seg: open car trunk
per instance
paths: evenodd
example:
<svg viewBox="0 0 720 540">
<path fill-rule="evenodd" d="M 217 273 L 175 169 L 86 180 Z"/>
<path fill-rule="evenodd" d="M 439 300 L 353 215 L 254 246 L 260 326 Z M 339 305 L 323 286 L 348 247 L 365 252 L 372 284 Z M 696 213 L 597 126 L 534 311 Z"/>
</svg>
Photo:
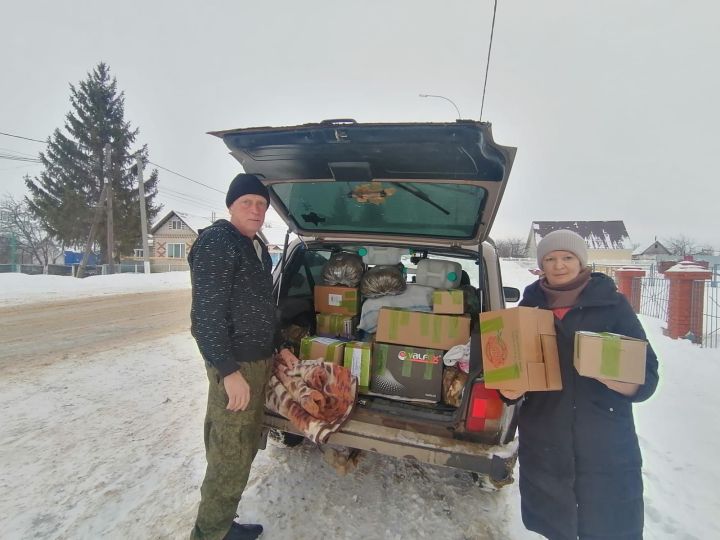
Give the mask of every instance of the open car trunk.
<svg viewBox="0 0 720 540">
<path fill-rule="evenodd" d="M 478 312 L 490 309 L 489 305 L 492 300 L 496 305 L 503 302 L 497 291 L 489 291 L 486 263 L 480 252 L 467 249 L 441 249 L 429 250 L 423 246 L 416 249 L 411 247 L 403 260 L 407 267 L 409 284 L 414 280 L 413 260 L 427 258 L 463 260 L 464 278 L 471 284 L 465 290 L 474 292 L 475 298 L 470 302 L 474 307 L 471 316 L 471 341 L 470 370 L 460 404 L 456 406 L 449 405 L 440 400 L 433 403 L 409 401 L 364 393 L 359 395 L 353 419 L 380 426 L 389 426 L 408 431 L 453 438 L 459 440 L 470 440 L 491 444 L 499 444 L 507 432 L 507 418 L 501 418 L 494 422 L 488 422 L 487 429 L 476 433 L 465 432 L 464 425 L 471 388 L 476 378 L 482 376 L 482 364 L 479 349 Z M 283 265 L 279 264 L 276 270 L 276 293 L 278 297 L 278 320 L 285 337 L 298 350 L 300 336 L 315 334 L 315 315 L 317 310 L 313 303 L 314 287 L 322 283 L 322 271 L 333 253 L 355 251 L 369 245 L 313 241 L 309 242 L 297 242 L 290 246 Z"/>
<path fill-rule="evenodd" d="M 279 324 L 285 339 L 297 353 L 303 336 L 316 336 L 319 317 L 330 314 L 315 304 L 316 287 L 339 285 L 323 282 L 322 271 L 333 253 L 361 254 L 363 250 L 392 248 L 403 254 L 401 260 L 388 263 L 365 261 L 363 273 L 376 264 L 401 267 L 407 273 L 405 285 L 412 283 L 421 263 L 429 259 L 454 260 L 452 284 L 435 289 L 463 287 L 464 313 L 453 312 L 442 324 L 463 326 L 462 339 L 444 341 L 442 346 L 431 346 L 418 340 L 396 341 L 356 333 L 333 336 L 369 343 L 374 357 L 376 346 L 398 345 L 405 350 L 386 352 L 407 380 L 418 377 L 413 370 L 417 359 L 408 348 L 432 349 L 430 364 L 452 347 L 470 345 L 469 374 L 452 399 L 440 398 L 437 386 L 424 402 L 408 400 L 411 396 L 373 390 L 372 383 L 360 393 L 352 416 L 337 432 L 330 434 L 329 443 L 488 474 L 493 480 L 505 483 L 511 474 L 515 451 L 502 446 L 514 437 L 514 406 L 504 406 L 495 391 L 487 391 L 482 382 L 478 312 L 504 308 L 503 289 L 496 252 L 488 236 L 512 167 L 515 149 L 494 142 L 490 124 L 465 120 L 449 123 L 359 124 L 352 120 L 332 120 L 299 126 L 247 128 L 216 132 L 248 174 L 256 174 L 269 189 L 272 207 L 299 238 L 286 248 L 274 274 Z M 286 418 L 267 412 L 264 425 L 287 433 L 300 433 Z M 432 316 L 412 315 L 420 325 L 439 320 L 429 299 L 419 310 L 405 305 L 406 311 Z M 357 306 L 367 307 L 359 286 L 346 285 L 355 290 Z M 424 371 L 421 378 L 437 383 L 437 370 Z M 359 316 L 361 330 L 364 313 L 359 310 L 349 317 Z M 458 368 L 445 369 L 439 359 L 442 376 Z M 357 367 L 355 356 L 350 360 L 354 371 Z"/>
</svg>

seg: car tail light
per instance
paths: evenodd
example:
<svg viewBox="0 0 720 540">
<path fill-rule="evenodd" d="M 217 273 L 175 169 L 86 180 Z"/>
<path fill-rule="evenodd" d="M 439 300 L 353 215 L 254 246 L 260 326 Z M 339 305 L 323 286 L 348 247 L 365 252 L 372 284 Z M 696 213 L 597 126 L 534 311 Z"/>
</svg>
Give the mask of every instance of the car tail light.
<svg viewBox="0 0 720 540">
<path fill-rule="evenodd" d="M 497 391 L 493 389 L 487 389 L 482 382 L 475 382 L 472 388 L 466 421 L 466 429 L 469 431 L 483 431 L 496 428 L 499 424 L 499 420 L 502 414 L 503 407 L 503 403 Z"/>
</svg>

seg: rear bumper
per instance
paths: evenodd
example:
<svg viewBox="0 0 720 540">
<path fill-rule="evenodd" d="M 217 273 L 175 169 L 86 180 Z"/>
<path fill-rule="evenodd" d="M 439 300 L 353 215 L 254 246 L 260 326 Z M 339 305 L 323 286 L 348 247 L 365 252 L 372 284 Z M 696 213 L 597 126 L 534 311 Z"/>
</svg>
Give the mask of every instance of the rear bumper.
<svg viewBox="0 0 720 540">
<path fill-rule="evenodd" d="M 350 419 L 339 431 L 331 435 L 326 444 L 338 445 L 400 458 L 409 458 L 424 463 L 460 469 L 487 476 L 494 484 L 503 485 L 512 482 L 512 473 L 518 451 L 514 442 L 504 446 L 492 446 L 393 428 Z M 289 421 L 281 417 L 265 414 L 264 419 L 264 430 L 273 429 L 302 435 Z"/>
</svg>

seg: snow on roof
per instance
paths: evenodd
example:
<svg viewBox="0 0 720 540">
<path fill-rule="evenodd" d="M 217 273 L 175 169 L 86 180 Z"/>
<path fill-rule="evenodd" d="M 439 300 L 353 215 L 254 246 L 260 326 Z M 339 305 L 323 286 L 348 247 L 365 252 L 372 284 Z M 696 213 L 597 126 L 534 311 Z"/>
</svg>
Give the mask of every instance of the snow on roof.
<svg viewBox="0 0 720 540">
<path fill-rule="evenodd" d="M 646 254 L 653 255 L 660 254 L 669 255 L 670 252 L 660 241 L 656 240 L 652 242 L 652 243 L 645 247 L 639 246 L 633 251 L 633 255 L 639 255 Z"/>
<path fill-rule="evenodd" d="M 532 228 L 536 243 L 548 234 L 556 230 L 565 229 L 571 230 L 583 237 L 588 248 L 593 249 L 631 249 L 629 236 L 622 220 L 612 221 L 533 221 Z"/>
<path fill-rule="evenodd" d="M 211 217 L 209 216 L 206 217 L 197 215 L 190 214 L 182 212 L 178 212 L 176 213 L 195 233 L 199 233 L 199 230 L 206 228 L 212 224 Z"/>
</svg>

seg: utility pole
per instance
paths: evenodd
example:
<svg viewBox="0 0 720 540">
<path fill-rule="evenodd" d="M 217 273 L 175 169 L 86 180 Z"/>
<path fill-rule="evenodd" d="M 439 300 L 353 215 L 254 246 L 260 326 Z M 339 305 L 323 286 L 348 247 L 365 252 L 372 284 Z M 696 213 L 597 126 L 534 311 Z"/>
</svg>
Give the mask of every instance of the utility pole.
<svg viewBox="0 0 720 540">
<path fill-rule="evenodd" d="M 150 273 L 150 268 L 149 251 L 147 225 L 146 204 L 144 188 L 143 169 L 143 161 L 139 151 L 136 155 L 136 163 L 138 180 L 138 184 L 140 203 L 141 228 L 143 251 L 144 271 L 145 275 Z"/>
<path fill-rule="evenodd" d="M 109 274 L 114 274 L 114 242 L 113 219 L 113 194 L 111 172 L 111 146 L 107 142 L 104 147 L 105 161 L 104 174 L 106 191 L 107 207 L 106 221 L 107 237 L 107 261 Z"/>
</svg>

